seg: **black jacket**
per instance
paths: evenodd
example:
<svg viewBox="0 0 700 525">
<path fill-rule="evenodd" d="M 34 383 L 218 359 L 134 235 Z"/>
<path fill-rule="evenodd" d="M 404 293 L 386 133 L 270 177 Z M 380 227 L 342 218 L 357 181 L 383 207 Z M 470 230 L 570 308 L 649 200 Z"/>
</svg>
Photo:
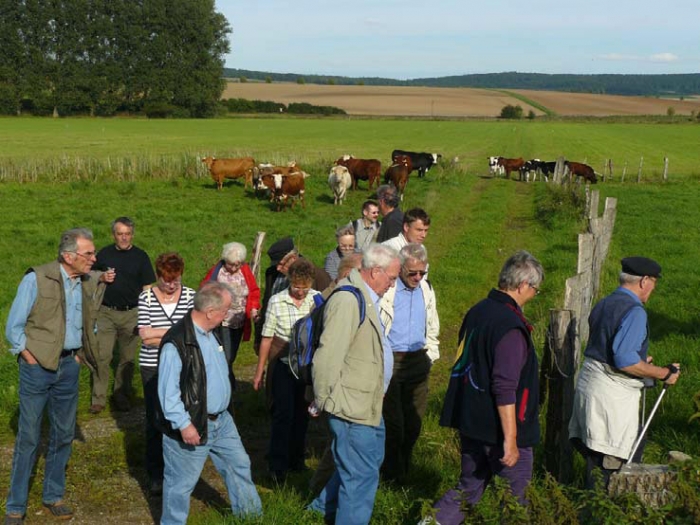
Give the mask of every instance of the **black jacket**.
<svg viewBox="0 0 700 525">
<path fill-rule="evenodd" d="M 208 416 L 207 405 L 207 385 L 205 365 L 197 342 L 192 319 L 192 311 L 190 311 L 165 334 L 161 342 L 160 351 L 167 342 L 172 343 L 177 348 L 182 364 L 182 368 L 180 376 L 180 386 L 182 402 L 200 436 L 200 445 L 206 444 L 207 438 Z M 159 430 L 173 439 L 182 440 L 180 431 L 172 428 L 171 423 L 165 418 L 159 399 L 156 412 L 156 426 Z M 221 343 L 221 335 L 218 327 L 214 331 L 215 338 Z"/>
</svg>

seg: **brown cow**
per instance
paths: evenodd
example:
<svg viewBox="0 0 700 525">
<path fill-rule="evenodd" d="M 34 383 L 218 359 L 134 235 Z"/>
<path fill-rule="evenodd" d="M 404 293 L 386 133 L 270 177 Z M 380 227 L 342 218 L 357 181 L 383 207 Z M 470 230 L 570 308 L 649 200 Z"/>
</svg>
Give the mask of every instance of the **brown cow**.
<svg viewBox="0 0 700 525">
<path fill-rule="evenodd" d="M 253 179 L 253 185 L 256 195 L 258 194 L 258 190 L 264 190 L 266 186 L 272 194 L 270 178 L 262 187 L 259 182 L 263 176 L 276 174 L 289 175 L 303 171 L 294 160 L 286 166 L 277 166 L 270 164 L 258 164 L 257 172 Z"/>
<path fill-rule="evenodd" d="M 206 165 L 209 170 L 213 180 L 216 182 L 218 191 L 222 189 L 224 179 L 236 179 L 245 176 L 244 183 L 245 188 L 252 184 L 254 172 L 257 170 L 254 159 L 249 157 L 226 159 L 219 159 L 212 157 L 205 157 L 200 160 Z"/>
<path fill-rule="evenodd" d="M 523 166 L 525 162 L 523 158 L 510 158 L 498 157 L 498 165 L 502 167 L 505 173 L 506 178 L 510 179 L 510 174 L 514 171 L 519 172 Z"/>
<path fill-rule="evenodd" d="M 411 159 L 407 156 L 398 156 L 395 161 L 385 172 L 384 179 L 385 184 L 391 183 L 396 187 L 402 202 L 405 189 L 409 178 L 409 174 L 411 170 Z"/>
<path fill-rule="evenodd" d="M 357 180 L 368 180 L 370 191 L 374 183 L 378 188 L 381 175 L 381 161 L 374 159 L 357 159 L 350 155 L 344 155 L 333 164 L 345 166 L 351 174 L 353 181 L 353 189 L 357 190 Z"/>
<path fill-rule="evenodd" d="M 291 207 L 293 208 L 295 204 L 293 197 L 298 197 L 302 205 L 305 209 L 304 193 L 305 195 L 305 179 L 310 175 L 305 172 L 297 172 L 290 175 L 272 174 L 274 186 L 272 193 L 277 203 L 277 211 L 279 211 L 283 202 L 285 211 L 288 199 L 290 199 L 292 203 Z"/>
<path fill-rule="evenodd" d="M 579 176 L 593 184 L 597 184 L 597 178 L 595 173 L 592 167 L 586 164 L 575 162 L 566 161 L 565 165 L 569 170 L 572 175 Z"/>
</svg>

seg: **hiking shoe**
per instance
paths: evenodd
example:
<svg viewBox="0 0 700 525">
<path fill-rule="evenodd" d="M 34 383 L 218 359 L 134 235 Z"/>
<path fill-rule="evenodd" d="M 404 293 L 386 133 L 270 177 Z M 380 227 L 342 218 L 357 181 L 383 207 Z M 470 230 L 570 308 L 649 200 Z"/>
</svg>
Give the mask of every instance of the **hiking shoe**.
<svg viewBox="0 0 700 525">
<path fill-rule="evenodd" d="M 104 405 L 96 404 L 92 404 L 89 409 L 89 413 L 94 415 L 98 414 L 103 411 L 105 407 Z"/>
<path fill-rule="evenodd" d="M 61 520 L 68 520 L 72 519 L 74 515 L 74 511 L 69 507 L 62 501 L 59 501 L 54 503 L 43 503 L 44 507 L 47 508 L 52 515 L 54 517 Z"/>
<path fill-rule="evenodd" d="M 5 517 L 4 521 L 4 525 L 22 525 L 23 523 L 23 515 L 19 514 L 6 514 Z"/>
</svg>

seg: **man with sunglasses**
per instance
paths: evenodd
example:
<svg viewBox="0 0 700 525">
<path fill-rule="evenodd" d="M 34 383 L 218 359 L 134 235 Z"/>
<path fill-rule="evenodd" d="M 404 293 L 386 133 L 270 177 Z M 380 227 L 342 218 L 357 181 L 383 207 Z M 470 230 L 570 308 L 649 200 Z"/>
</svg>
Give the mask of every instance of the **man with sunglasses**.
<svg viewBox="0 0 700 525">
<path fill-rule="evenodd" d="M 58 260 L 30 268 L 21 281 L 7 320 L 6 333 L 11 352 L 17 356 L 19 365 L 19 421 L 12 466 L 10 486 L 6 504 L 5 525 L 20 525 L 27 510 L 28 490 L 39 445 L 44 408 L 48 408 L 51 440 L 46 451 L 45 479 L 43 486 L 43 504 L 53 516 L 62 519 L 71 519 L 74 511 L 63 502 L 66 477 L 66 466 L 70 457 L 75 431 L 80 361 L 86 361 L 91 367 L 95 366 L 95 348 L 94 323 L 105 287 L 102 283 L 113 280 L 114 275 L 91 271 L 95 260 L 95 250 L 91 231 L 84 228 L 75 228 L 62 233 L 58 251 Z"/>
<path fill-rule="evenodd" d="M 426 278 L 428 262 L 427 251 L 423 245 L 410 242 L 399 251 L 401 266 L 400 274 L 395 286 L 389 289 L 380 302 L 380 314 L 394 358 L 392 379 L 384 399 L 383 414 L 386 428 L 385 457 L 382 467 L 382 474 L 385 480 L 400 482 L 404 481 L 408 471 L 413 448 L 420 434 L 422 420 L 427 408 L 429 373 L 432 365 L 439 357 L 439 321 L 434 290 Z"/>
<path fill-rule="evenodd" d="M 140 343 L 136 328 L 138 321 L 138 299 L 141 292 L 149 288 L 156 279 L 150 259 L 146 252 L 133 245 L 134 223 L 129 217 L 119 217 L 112 222 L 111 231 L 115 242 L 101 249 L 97 254 L 97 268 L 108 268 L 115 276 L 114 282 L 107 287 L 97 321 L 98 359 L 96 368 L 92 374 L 92 399 L 89 411 L 93 414 L 101 412 L 106 405 L 110 371 L 114 348 L 117 342 L 119 350 L 119 360 L 115 373 L 113 396 L 114 408 L 120 411 L 129 411 L 135 356 Z"/>
</svg>

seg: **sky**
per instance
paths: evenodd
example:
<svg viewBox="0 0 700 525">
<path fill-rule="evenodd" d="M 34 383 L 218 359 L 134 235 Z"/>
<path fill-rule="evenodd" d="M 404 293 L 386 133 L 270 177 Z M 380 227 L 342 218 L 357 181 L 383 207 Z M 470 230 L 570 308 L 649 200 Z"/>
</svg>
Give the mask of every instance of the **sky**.
<svg viewBox="0 0 700 525">
<path fill-rule="evenodd" d="M 484 0 L 477 2 L 469 0 L 216 0 L 216 10 L 225 15 L 231 27 L 231 53 L 225 56 L 226 67 L 269 72 L 405 79 L 510 71 L 544 73 L 599 74 L 604 73 L 640 74 L 700 73 L 700 0 Z"/>
</svg>

